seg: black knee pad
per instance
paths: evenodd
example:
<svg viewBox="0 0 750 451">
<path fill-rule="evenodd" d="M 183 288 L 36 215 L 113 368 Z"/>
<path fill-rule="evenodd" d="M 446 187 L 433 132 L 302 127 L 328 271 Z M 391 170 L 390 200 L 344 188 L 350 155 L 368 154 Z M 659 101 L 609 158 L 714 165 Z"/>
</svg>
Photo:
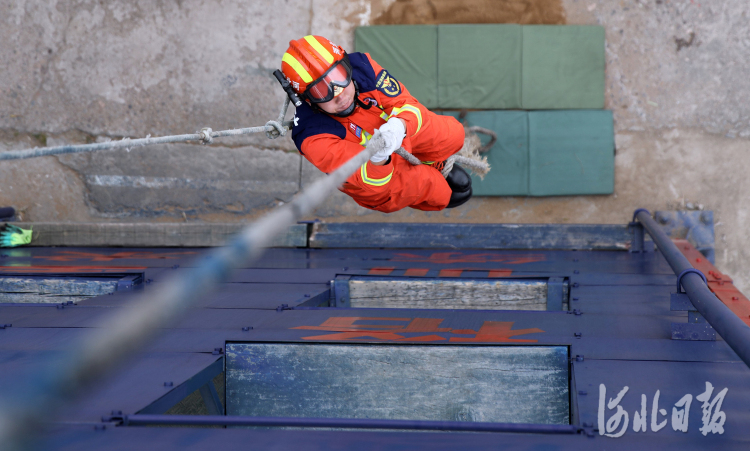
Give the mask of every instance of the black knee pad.
<svg viewBox="0 0 750 451">
<path fill-rule="evenodd" d="M 461 192 L 465 192 L 471 189 L 471 178 L 467 172 L 463 168 L 456 164 L 454 164 L 452 169 L 446 178 L 446 180 L 449 186 L 454 193 Z"/>
<path fill-rule="evenodd" d="M 468 191 L 458 192 L 453 192 L 451 195 L 450 200 L 446 208 L 454 208 L 459 206 L 463 204 L 469 200 L 472 196 L 473 192 L 470 185 Z"/>
</svg>

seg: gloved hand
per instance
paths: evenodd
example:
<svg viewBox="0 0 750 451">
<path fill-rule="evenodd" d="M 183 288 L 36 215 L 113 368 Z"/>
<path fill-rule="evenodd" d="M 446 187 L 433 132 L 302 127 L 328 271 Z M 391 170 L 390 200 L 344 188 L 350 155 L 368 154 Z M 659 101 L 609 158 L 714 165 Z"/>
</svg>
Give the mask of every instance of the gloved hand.
<svg viewBox="0 0 750 451">
<path fill-rule="evenodd" d="M 379 163 L 387 159 L 396 149 L 400 148 L 406 133 L 404 122 L 396 117 L 392 117 L 378 129 L 380 137 L 382 141 L 382 148 L 377 151 L 369 160 L 374 163 Z"/>
</svg>

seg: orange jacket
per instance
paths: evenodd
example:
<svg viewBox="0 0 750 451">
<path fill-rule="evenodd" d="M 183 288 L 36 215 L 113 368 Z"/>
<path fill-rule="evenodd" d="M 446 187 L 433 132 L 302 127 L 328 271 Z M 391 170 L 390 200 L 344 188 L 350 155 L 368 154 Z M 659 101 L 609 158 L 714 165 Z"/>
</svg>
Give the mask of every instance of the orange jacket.
<svg viewBox="0 0 750 451">
<path fill-rule="evenodd" d="M 406 135 L 401 146 L 426 164 L 414 166 L 395 153 L 385 165 L 377 166 L 369 162 L 364 165 L 347 180 L 341 189 L 363 207 L 388 213 L 408 207 L 424 210 L 441 210 L 449 203 L 451 190 L 442 175 L 430 163 L 442 161 L 461 149 L 464 139 L 463 127 L 453 117 L 436 115 L 428 110 L 409 94 L 408 90 L 367 54 L 353 53 L 348 55 L 353 68 L 352 76 L 359 88 L 359 100 L 372 106 L 368 109 L 357 106 L 350 116 L 342 118 L 315 111 L 305 103 L 297 108 L 292 135 L 299 152 L 321 171 L 329 174 L 361 151 L 374 132 L 391 117 L 396 116 L 406 122 Z"/>
</svg>

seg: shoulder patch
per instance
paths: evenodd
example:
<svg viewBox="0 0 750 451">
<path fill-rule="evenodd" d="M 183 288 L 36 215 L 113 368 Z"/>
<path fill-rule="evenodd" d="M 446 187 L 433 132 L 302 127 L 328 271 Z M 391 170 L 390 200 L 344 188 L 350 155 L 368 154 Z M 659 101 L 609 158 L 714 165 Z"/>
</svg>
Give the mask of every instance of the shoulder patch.
<svg viewBox="0 0 750 451">
<path fill-rule="evenodd" d="M 401 92 L 400 83 L 393 77 L 384 69 L 376 76 L 376 88 L 380 91 L 387 96 L 392 97 L 398 96 Z"/>
</svg>

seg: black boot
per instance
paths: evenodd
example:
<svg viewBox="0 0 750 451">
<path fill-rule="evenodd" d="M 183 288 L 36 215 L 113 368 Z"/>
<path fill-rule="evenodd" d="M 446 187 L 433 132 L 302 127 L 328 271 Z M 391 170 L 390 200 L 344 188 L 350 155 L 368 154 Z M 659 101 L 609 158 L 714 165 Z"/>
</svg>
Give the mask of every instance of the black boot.
<svg viewBox="0 0 750 451">
<path fill-rule="evenodd" d="M 446 208 L 454 208 L 463 204 L 469 200 L 472 195 L 471 178 L 465 170 L 455 163 L 447 178 L 446 179 L 452 191 L 449 203 Z"/>
<path fill-rule="evenodd" d="M 471 187 L 472 180 L 468 173 L 461 167 L 457 164 L 454 164 L 452 169 L 446 178 L 446 180 L 450 187 L 453 192 L 463 192 L 468 191 Z"/>
</svg>

